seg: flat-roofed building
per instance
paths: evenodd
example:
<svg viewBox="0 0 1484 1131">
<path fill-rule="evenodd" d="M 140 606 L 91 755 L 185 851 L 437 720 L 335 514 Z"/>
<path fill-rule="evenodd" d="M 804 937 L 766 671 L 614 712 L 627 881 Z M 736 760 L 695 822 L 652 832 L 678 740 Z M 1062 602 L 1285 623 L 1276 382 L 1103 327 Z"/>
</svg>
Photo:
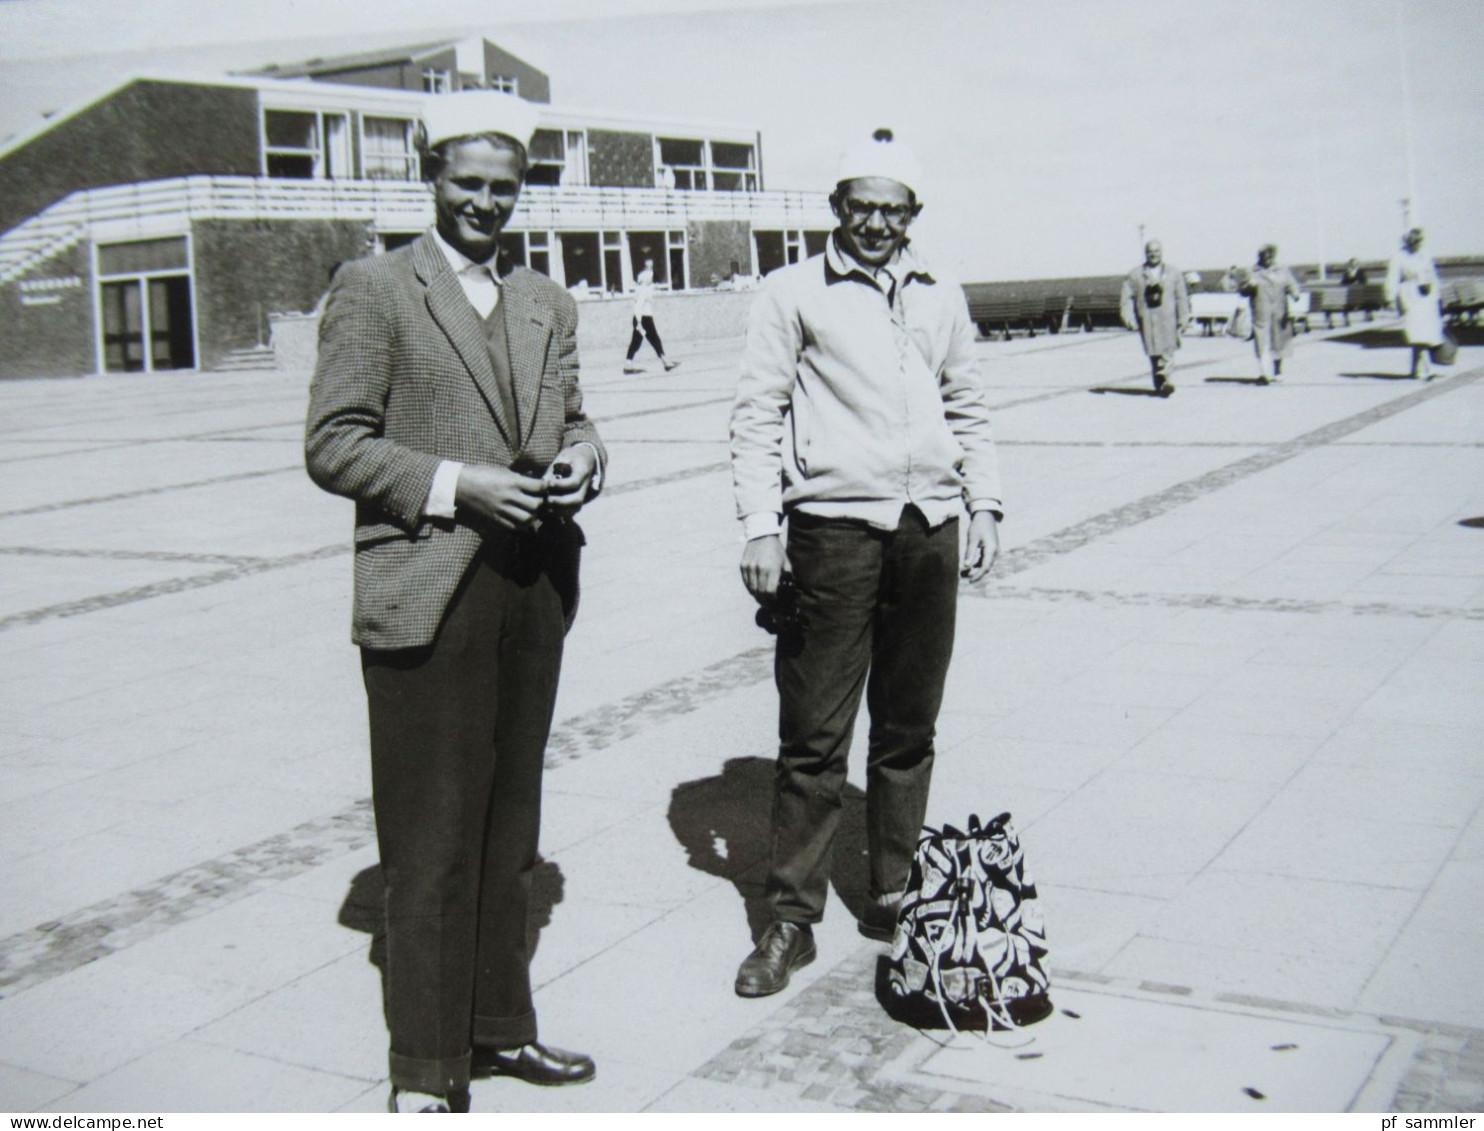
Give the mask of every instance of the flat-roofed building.
<svg viewBox="0 0 1484 1131">
<path fill-rule="evenodd" d="M 650 118 L 551 104 L 548 76 L 486 40 L 460 40 L 277 66 L 241 76 L 131 76 L 0 147 L 0 377 L 250 366 L 263 359 L 271 315 L 313 310 L 338 262 L 399 247 L 432 224 L 432 203 L 420 172 L 415 126 L 426 99 L 473 87 L 506 89 L 540 106 L 528 184 L 503 240 L 509 256 L 584 294 L 625 293 L 648 258 L 661 285 L 678 292 L 739 275 L 756 276 L 820 250 L 833 221 L 824 193 L 769 190 L 764 183 L 761 136 L 749 125 Z"/>
</svg>

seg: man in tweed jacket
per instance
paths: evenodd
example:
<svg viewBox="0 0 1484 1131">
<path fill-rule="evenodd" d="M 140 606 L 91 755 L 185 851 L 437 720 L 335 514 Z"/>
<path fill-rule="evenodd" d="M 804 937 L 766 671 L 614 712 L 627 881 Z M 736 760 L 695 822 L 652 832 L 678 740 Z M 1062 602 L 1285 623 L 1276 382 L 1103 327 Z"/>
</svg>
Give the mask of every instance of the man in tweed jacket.
<svg viewBox="0 0 1484 1131">
<path fill-rule="evenodd" d="M 466 1106 L 470 1075 L 500 1074 L 542 1084 L 580 1083 L 594 1075 L 591 1059 L 538 1043 L 528 970 L 527 912 L 537 849 L 542 769 L 566 632 L 575 611 L 579 530 L 569 517 L 598 490 L 605 453 L 594 425 L 583 415 L 575 341 L 576 305 L 564 289 L 535 272 L 499 261 L 496 241 L 519 196 L 536 110 L 511 96 L 477 92 L 429 99 L 425 169 L 434 193 L 436 228 L 399 251 L 346 264 L 338 273 L 325 309 L 307 422 L 306 463 L 316 484 L 356 502 L 353 641 L 360 646 L 369 707 L 373 798 L 387 902 L 387 1001 L 393 1110 L 448 1110 Z"/>
</svg>

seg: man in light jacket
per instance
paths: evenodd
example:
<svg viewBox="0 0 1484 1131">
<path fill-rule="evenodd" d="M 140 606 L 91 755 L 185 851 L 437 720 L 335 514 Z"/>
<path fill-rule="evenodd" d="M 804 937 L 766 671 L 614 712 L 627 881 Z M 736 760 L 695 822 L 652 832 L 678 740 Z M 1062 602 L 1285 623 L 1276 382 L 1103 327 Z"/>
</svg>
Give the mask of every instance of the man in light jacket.
<svg viewBox="0 0 1484 1131">
<path fill-rule="evenodd" d="M 1154 389 L 1162 398 L 1172 395 L 1175 388 L 1169 377 L 1174 355 L 1180 347 L 1182 334 L 1190 320 L 1190 306 L 1186 280 L 1178 269 L 1164 262 L 1162 245 L 1159 240 L 1150 240 L 1145 247 L 1145 261 L 1127 274 L 1122 284 L 1120 308 L 1121 320 L 1126 328 L 1140 333 L 1143 346 L 1150 363 Z"/>
<path fill-rule="evenodd" d="M 885 129 L 843 154 L 830 203 L 840 223 L 823 254 L 769 274 L 754 304 L 730 429 L 735 498 L 744 529 L 742 579 L 778 628 L 776 679 L 780 697 L 780 737 L 767 891 L 773 919 L 736 975 L 736 992 L 750 998 L 774 993 L 816 955 L 811 925 L 822 919 L 853 724 L 864 691 L 871 717 L 866 776 L 871 893 L 860 923 L 867 937 L 889 939 L 926 809 L 934 752 L 934 732 L 953 644 L 959 578 L 982 579 L 997 556 L 1001 493 L 989 420 L 973 358 L 974 336 L 962 287 L 932 271 L 908 244 L 908 229 L 921 209 L 922 172 L 916 157 Z M 960 516 L 969 514 L 965 547 L 960 551 Z"/>
</svg>

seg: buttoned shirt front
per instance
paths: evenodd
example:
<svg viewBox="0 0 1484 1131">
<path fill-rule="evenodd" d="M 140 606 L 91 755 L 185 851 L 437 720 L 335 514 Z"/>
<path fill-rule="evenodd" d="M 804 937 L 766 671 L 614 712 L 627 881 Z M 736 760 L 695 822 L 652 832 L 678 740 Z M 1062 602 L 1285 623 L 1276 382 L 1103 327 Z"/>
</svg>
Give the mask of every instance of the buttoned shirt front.
<svg viewBox="0 0 1484 1131">
<path fill-rule="evenodd" d="M 933 526 L 949 520 L 966 504 L 971 511 L 1003 509 L 995 452 L 973 352 L 974 337 L 962 288 L 937 279 L 908 246 L 886 267 L 871 269 L 844 253 L 833 236 L 823 255 L 773 272 L 765 280 L 753 308 L 731 425 L 732 466 L 738 511 L 747 538 L 775 533 L 785 510 L 856 519 L 882 529 L 895 529 L 906 506 L 916 506 Z"/>
<path fill-rule="evenodd" d="M 437 247 L 447 260 L 467 298 L 481 319 L 487 319 L 498 308 L 500 289 L 496 257 L 479 264 L 455 248 L 434 228 L 432 232 Z M 445 459 L 437 468 L 423 512 L 428 517 L 453 518 L 456 514 L 456 496 L 458 480 L 464 463 Z M 596 463 L 592 482 L 595 492 L 601 483 L 601 462 L 593 445 L 584 445 L 592 449 Z"/>
</svg>

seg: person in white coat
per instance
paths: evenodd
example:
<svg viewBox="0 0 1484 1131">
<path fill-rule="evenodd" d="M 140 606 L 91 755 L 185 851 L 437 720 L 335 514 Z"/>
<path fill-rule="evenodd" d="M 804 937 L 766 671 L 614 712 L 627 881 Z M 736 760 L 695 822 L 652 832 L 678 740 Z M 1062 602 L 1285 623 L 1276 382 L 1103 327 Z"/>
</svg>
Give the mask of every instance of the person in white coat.
<svg viewBox="0 0 1484 1131">
<path fill-rule="evenodd" d="M 1412 352 L 1411 377 L 1429 380 L 1433 377 L 1430 352 L 1444 340 L 1439 277 L 1433 261 L 1421 251 L 1425 236 L 1421 228 L 1413 227 L 1403 236 L 1402 249 L 1390 261 L 1385 282 L 1387 302 L 1396 304 L 1403 317 L 1403 330 Z"/>
</svg>

